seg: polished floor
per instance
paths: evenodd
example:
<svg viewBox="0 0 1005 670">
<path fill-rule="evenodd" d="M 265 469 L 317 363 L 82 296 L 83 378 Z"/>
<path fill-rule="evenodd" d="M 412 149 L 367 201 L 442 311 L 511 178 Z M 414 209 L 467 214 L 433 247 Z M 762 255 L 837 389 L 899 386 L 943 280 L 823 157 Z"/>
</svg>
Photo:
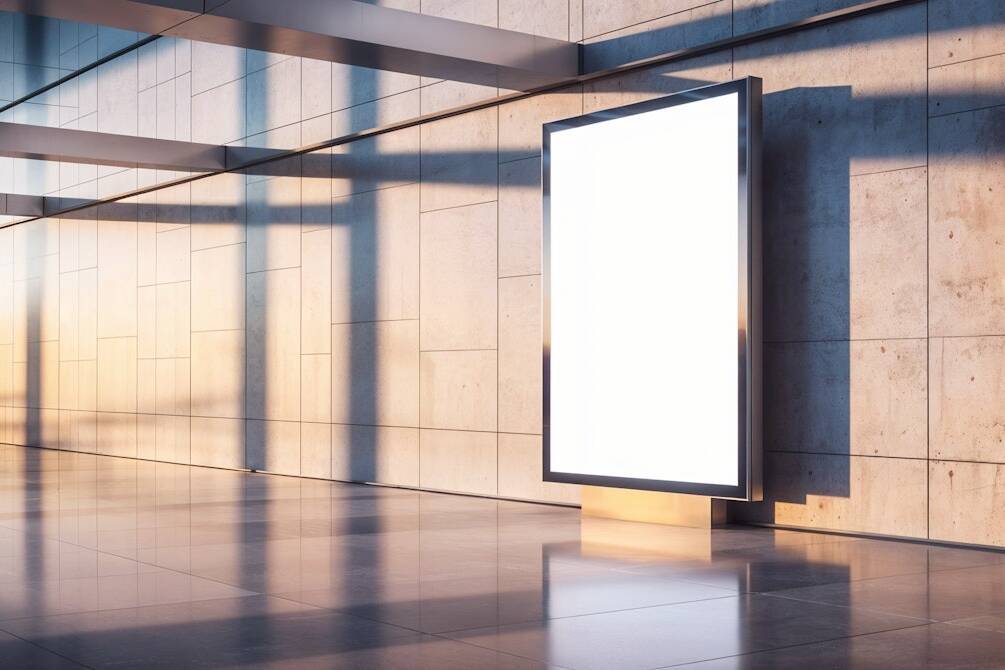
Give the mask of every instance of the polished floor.
<svg viewBox="0 0 1005 670">
<path fill-rule="evenodd" d="M 711 532 L 585 519 L 573 509 L 0 446 L 0 668 L 497 668 L 648 669 L 685 665 L 690 668 L 1005 668 L 1005 554 L 818 534 L 739 527 Z"/>
</svg>

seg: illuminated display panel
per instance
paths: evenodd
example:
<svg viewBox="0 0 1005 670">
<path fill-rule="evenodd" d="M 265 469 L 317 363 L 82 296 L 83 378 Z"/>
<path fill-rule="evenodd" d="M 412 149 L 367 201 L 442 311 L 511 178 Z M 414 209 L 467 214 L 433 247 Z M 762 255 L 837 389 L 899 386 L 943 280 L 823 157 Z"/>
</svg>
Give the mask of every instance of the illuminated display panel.
<svg viewBox="0 0 1005 670">
<path fill-rule="evenodd" d="M 669 491 L 742 499 L 761 498 L 760 410 L 760 244 L 758 187 L 760 80 L 750 78 L 548 124 L 544 128 L 544 253 L 545 257 L 544 382 L 544 480 Z"/>
</svg>

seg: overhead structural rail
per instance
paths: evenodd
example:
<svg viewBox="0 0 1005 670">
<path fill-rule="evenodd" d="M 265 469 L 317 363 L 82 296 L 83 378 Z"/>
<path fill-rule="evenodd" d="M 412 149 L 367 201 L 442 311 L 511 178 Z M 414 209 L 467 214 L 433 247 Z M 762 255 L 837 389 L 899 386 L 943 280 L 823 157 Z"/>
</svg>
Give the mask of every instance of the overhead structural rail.
<svg viewBox="0 0 1005 670">
<path fill-rule="evenodd" d="M 161 169 L 194 172 L 219 172 L 246 163 L 250 160 L 264 159 L 283 152 L 279 150 L 228 146 L 159 139 L 16 123 L 0 122 L 0 156 L 28 159 L 124 167 Z"/>
<path fill-rule="evenodd" d="M 363 130 L 293 149 L 279 150 L 221 147 L 180 142 L 175 144 L 201 147 L 224 152 L 223 167 L 135 189 L 96 201 L 70 204 L 55 210 L 44 209 L 45 217 L 70 213 L 93 205 L 113 202 L 222 173 L 246 170 L 265 170 L 283 160 L 428 123 L 562 89 L 570 86 L 612 78 L 741 46 L 760 42 L 799 32 L 923 2 L 925 0 L 868 0 L 855 5 L 769 28 L 663 54 L 624 64 L 606 70 L 582 74 L 522 92 L 510 93 L 437 112 L 418 116 Z M 12 155 L 5 143 L 4 126 L 11 127 L 19 124 L 0 124 L 0 156 Z M 99 158 L 92 155 L 85 159 L 78 157 L 79 162 L 97 163 Z M 101 4 L 99 0 L 80 0 L 80 5 Z M 124 138 L 141 142 L 166 142 L 142 138 Z M 13 3 L 8 0 L 0 0 L 0 9 Z M 47 0 L 44 4 L 62 4 L 62 0 Z M 49 160 L 60 160 L 57 149 Z M 163 0 L 164 4 L 178 3 L 182 0 Z M 58 132 L 62 129 L 40 128 L 47 132 Z M 27 151 L 35 157 L 40 158 L 37 151 Z M 184 168 L 171 168 L 195 171 L 192 167 Z M 102 133 L 84 133 L 101 137 Z"/>
<path fill-rule="evenodd" d="M 39 218 L 51 216 L 68 208 L 77 209 L 96 204 L 100 201 L 93 199 L 62 196 L 45 196 L 10 193 L 0 193 L 0 215 L 9 216 Z"/>
<path fill-rule="evenodd" d="M 45 214 L 44 204 L 42 196 L 36 196 L 20 194 L 16 194 L 0 193 L 0 215 L 11 216 L 39 217 Z"/>
<path fill-rule="evenodd" d="M 166 35 L 385 70 L 500 87 L 513 90 L 526 90 L 579 74 L 579 44 L 565 41 L 378 6 L 350 0 L 44 0 L 0 0 L 0 9 L 104 25 L 156 35 Z"/>
</svg>

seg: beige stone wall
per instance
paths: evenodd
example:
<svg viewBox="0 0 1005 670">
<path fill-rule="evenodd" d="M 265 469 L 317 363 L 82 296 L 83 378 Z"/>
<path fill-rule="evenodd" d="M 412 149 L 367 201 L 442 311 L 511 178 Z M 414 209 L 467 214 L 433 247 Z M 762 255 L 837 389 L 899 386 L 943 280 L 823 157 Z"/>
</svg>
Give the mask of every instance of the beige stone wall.
<svg viewBox="0 0 1005 670">
<path fill-rule="evenodd" d="M 932 1 L 443 120 L 343 146 L 256 174 L 218 176 L 70 216 L 0 230 L 0 380 L 3 441 L 169 461 L 548 501 L 577 502 L 577 488 L 540 483 L 540 123 L 748 75 L 765 80 L 765 503 L 734 508 L 740 518 L 792 525 L 998 545 L 1005 544 L 1005 454 L 1001 440 L 1005 391 L 1005 263 L 1001 262 L 1005 204 L 1005 10 L 991 0 Z M 163 40 L 97 70 L 91 79 L 38 103 L 30 121 L 196 141 L 290 147 L 496 95 L 500 90 L 173 40 Z M 851 3 L 777 0 L 607 0 L 414 2 L 394 6 L 584 42 L 587 65 L 601 67 L 759 29 Z M 175 176 L 164 172 L 48 165 L 7 159 L 0 171 L 1 189 L 100 197 Z"/>
</svg>

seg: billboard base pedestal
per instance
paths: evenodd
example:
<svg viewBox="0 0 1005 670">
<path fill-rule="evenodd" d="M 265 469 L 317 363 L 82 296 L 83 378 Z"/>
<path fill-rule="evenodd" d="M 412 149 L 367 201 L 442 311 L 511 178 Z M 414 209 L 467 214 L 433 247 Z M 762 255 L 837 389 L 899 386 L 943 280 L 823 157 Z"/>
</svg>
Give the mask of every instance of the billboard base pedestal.
<svg viewBox="0 0 1005 670">
<path fill-rule="evenodd" d="M 583 486 L 581 490 L 582 512 L 583 517 L 595 517 L 696 528 L 712 528 L 727 523 L 727 501 L 702 496 L 607 487 Z"/>
</svg>

